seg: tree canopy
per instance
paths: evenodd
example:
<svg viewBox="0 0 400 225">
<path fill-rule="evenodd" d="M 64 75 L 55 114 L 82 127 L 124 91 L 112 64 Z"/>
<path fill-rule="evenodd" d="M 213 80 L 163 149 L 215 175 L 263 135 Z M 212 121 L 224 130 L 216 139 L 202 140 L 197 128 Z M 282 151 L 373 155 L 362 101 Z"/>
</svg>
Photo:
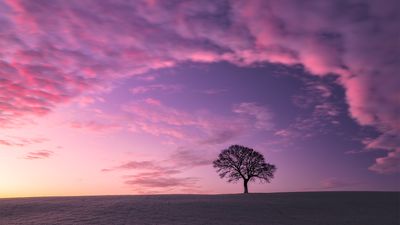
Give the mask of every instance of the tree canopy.
<svg viewBox="0 0 400 225">
<path fill-rule="evenodd" d="M 254 181 L 259 180 L 260 182 L 264 182 L 269 183 L 274 176 L 276 169 L 275 165 L 269 164 L 265 162 L 264 156 L 260 153 L 250 148 L 239 145 L 233 145 L 226 149 L 222 150 L 217 159 L 213 163 L 213 167 L 216 168 L 218 173 L 221 178 L 228 178 L 228 182 L 235 182 L 243 178 L 244 184 L 244 193 L 248 193 L 248 181 Z"/>
</svg>

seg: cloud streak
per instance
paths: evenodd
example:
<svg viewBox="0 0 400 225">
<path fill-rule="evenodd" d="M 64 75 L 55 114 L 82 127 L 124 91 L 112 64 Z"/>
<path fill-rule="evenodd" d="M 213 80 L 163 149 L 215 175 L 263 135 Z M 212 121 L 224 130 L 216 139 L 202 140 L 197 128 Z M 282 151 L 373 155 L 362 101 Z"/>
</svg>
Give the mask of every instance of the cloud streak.
<svg viewBox="0 0 400 225">
<path fill-rule="evenodd" d="M 209 145 L 222 144 L 240 136 L 247 132 L 252 132 L 253 129 L 270 130 L 273 124 L 271 119 L 272 113 L 264 106 L 258 105 L 255 103 L 242 103 L 234 105 L 232 112 L 237 115 L 221 116 L 205 111 L 189 112 L 168 106 L 156 99 L 150 98 L 146 99 L 132 102 L 123 106 L 123 110 L 129 114 L 135 120 L 128 120 L 130 126 L 130 130 L 134 132 L 143 132 L 157 136 L 169 137 L 178 140 L 192 141 L 194 143 L 205 145 Z"/>
<path fill-rule="evenodd" d="M 20 147 L 24 147 L 30 145 L 39 144 L 48 141 L 46 138 L 37 137 L 35 138 L 31 138 L 15 137 L 11 137 L 5 136 L 4 138 L 0 139 L 0 145 L 8 146 L 13 147 L 13 146 Z"/>
<path fill-rule="evenodd" d="M 32 152 L 27 153 L 25 157 L 23 158 L 29 160 L 45 159 L 51 157 L 54 153 L 54 152 L 46 150 L 42 150 L 38 151 Z"/>
<path fill-rule="evenodd" d="M 195 167 L 210 165 L 212 160 L 205 158 L 205 156 L 196 152 L 181 148 L 174 152 L 167 159 L 158 161 L 130 161 L 114 167 L 102 169 L 102 172 L 111 172 L 115 171 L 130 172 L 136 172 L 135 174 L 123 176 L 125 184 L 141 193 L 151 193 L 160 191 L 164 193 L 167 191 L 179 190 L 185 192 L 185 191 L 200 193 L 201 189 L 197 183 L 199 179 L 196 177 L 184 176 L 183 173 Z"/>
<path fill-rule="evenodd" d="M 151 84 L 153 85 L 141 86 L 135 87 L 130 89 L 130 92 L 135 95 L 148 93 L 149 92 L 160 91 L 164 93 L 175 92 L 179 91 L 183 88 L 179 85 L 175 85 L 157 84 Z"/>
<path fill-rule="evenodd" d="M 85 122 L 79 121 L 75 121 L 71 122 L 71 127 L 77 129 L 84 129 L 96 132 L 111 132 L 119 130 L 123 127 L 122 126 L 118 124 L 114 123 L 101 122 L 92 120 L 88 121 L 83 121 Z"/>
</svg>

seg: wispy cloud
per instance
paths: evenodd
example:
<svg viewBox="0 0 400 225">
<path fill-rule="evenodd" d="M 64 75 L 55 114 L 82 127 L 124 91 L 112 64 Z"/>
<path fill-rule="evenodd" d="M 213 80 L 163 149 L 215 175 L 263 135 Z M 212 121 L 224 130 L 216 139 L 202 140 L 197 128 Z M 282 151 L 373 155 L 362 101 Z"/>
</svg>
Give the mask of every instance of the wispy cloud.
<svg viewBox="0 0 400 225">
<path fill-rule="evenodd" d="M 154 176 L 154 174 L 138 174 L 125 181 L 125 184 L 129 185 L 135 188 L 164 188 L 162 189 L 169 188 L 174 187 L 174 188 L 178 187 L 179 188 L 186 188 L 190 187 L 191 188 L 196 187 L 196 183 L 198 179 L 191 177 L 178 178 L 176 177 L 165 177 L 165 174 L 162 174 L 164 176 Z"/>
<path fill-rule="evenodd" d="M 130 161 L 110 168 L 102 169 L 103 172 L 121 171 L 123 172 L 130 173 L 135 172 L 134 174 L 123 176 L 124 180 L 124 183 L 137 191 L 141 193 L 152 193 L 155 191 L 167 191 L 180 190 L 184 192 L 187 188 L 192 193 L 202 192 L 197 183 L 199 179 L 196 177 L 184 176 L 182 173 L 195 167 L 211 165 L 211 160 L 207 158 L 203 154 L 185 149 L 178 149 L 167 158 L 159 161 Z"/>
<path fill-rule="evenodd" d="M 272 114 L 266 107 L 253 103 L 241 103 L 234 106 L 232 112 L 238 115 L 225 116 L 225 117 L 203 111 L 195 112 L 189 112 L 168 106 L 158 100 L 151 98 L 134 102 L 122 106 L 124 111 L 134 116 L 135 120 L 130 121 L 130 130 L 136 132 L 145 132 L 157 136 L 165 136 L 177 139 L 189 141 L 200 144 L 221 144 L 238 137 L 247 132 L 252 132 L 252 129 L 270 130 L 273 125 L 271 118 Z"/>
<path fill-rule="evenodd" d="M 318 135 L 325 134 L 332 131 L 331 127 L 337 128 L 340 124 L 340 116 L 344 115 L 346 109 L 344 104 L 338 104 L 337 97 L 333 95 L 333 88 L 336 84 L 332 82 L 328 82 L 318 78 L 310 77 L 304 77 L 300 79 L 304 85 L 300 93 L 298 93 L 292 97 L 292 101 L 295 106 L 299 108 L 299 112 L 287 128 L 278 129 L 275 133 L 276 136 L 295 140 L 296 139 L 305 139 L 317 136 Z"/>
<path fill-rule="evenodd" d="M 225 89 L 207 89 L 205 90 L 204 90 L 198 92 L 203 93 L 209 95 L 215 95 L 227 92 L 229 90 Z"/>
<path fill-rule="evenodd" d="M 101 122 L 92 120 L 91 121 L 87 121 L 81 122 L 83 121 L 77 121 L 71 122 L 71 126 L 72 128 L 81 129 L 85 129 L 97 132 L 113 132 L 122 129 L 122 126 L 118 124 L 114 123 L 110 124 L 112 123 Z"/>
<path fill-rule="evenodd" d="M 199 152 L 194 150 L 190 150 L 186 148 L 178 148 L 176 152 L 172 153 L 168 161 L 171 161 L 175 168 L 176 167 L 190 168 L 193 167 L 211 165 L 212 160 L 210 159 L 212 158 L 207 158 L 207 154 L 203 152 Z"/>
<path fill-rule="evenodd" d="M 244 102 L 234 106 L 233 111 L 233 112 L 244 115 L 250 116 L 254 118 L 255 120 L 255 125 L 254 123 L 255 128 L 260 129 L 268 130 L 272 128 L 273 126 L 272 118 L 272 114 L 266 107 L 258 105 L 257 103 L 251 102 Z"/>
<path fill-rule="evenodd" d="M 20 137 L 8 136 L 4 136 L 4 137 L 0 139 L 0 145 L 10 146 L 11 147 L 13 146 L 22 147 L 30 145 L 39 144 L 48 141 L 46 138 L 37 137 L 31 138 Z"/>
<path fill-rule="evenodd" d="M 136 95 L 143 94 L 150 92 L 159 91 L 163 93 L 163 94 L 168 93 L 178 92 L 178 91 L 182 90 L 183 87 L 180 85 L 175 85 L 157 84 L 151 84 L 153 85 L 141 86 L 135 87 L 130 89 L 130 91 L 131 93 Z"/>
<path fill-rule="evenodd" d="M 43 150 L 39 150 L 41 151 L 28 152 L 24 158 L 25 159 L 32 160 L 41 159 L 45 159 L 51 157 L 54 153 L 53 151 Z"/>
<path fill-rule="evenodd" d="M 144 170 L 142 169 L 149 170 L 159 170 L 163 169 L 155 162 L 151 161 L 129 161 L 118 166 L 106 169 L 102 169 L 103 173 L 104 172 L 119 170 L 129 170 L 133 169 Z"/>
</svg>

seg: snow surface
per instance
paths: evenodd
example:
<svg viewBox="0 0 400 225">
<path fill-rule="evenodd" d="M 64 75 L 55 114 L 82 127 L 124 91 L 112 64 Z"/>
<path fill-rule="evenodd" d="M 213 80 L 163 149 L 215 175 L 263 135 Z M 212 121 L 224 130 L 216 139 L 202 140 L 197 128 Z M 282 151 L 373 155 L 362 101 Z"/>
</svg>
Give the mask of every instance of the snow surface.
<svg viewBox="0 0 400 225">
<path fill-rule="evenodd" d="M 104 196 L 82 197 L 55 197 L 0 199 L 0 225 L 27 224 L 99 224 L 116 225 L 122 224 L 181 225 L 235 225 L 239 224 L 252 225 L 357 225 L 400 225 L 400 192 L 310 192 L 308 193 L 288 193 L 220 195 L 170 195 L 136 196 Z"/>
</svg>

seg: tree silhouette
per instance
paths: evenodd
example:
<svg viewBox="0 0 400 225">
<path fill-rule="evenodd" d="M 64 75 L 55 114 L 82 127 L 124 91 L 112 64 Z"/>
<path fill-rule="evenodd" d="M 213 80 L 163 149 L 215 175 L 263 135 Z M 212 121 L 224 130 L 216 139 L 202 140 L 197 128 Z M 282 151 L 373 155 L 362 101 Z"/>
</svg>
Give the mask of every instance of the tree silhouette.
<svg viewBox="0 0 400 225">
<path fill-rule="evenodd" d="M 213 167 L 216 168 L 218 173 L 221 178 L 227 177 L 229 182 L 235 182 L 243 178 L 244 184 L 244 193 L 248 193 L 248 182 L 258 180 L 269 183 L 274 176 L 276 169 L 275 165 L 269 164 L 265 162 L 264 156 L 260 153 L 250 148 L 238 145 L 233 145 L 226 149 L 222 150 L 217 159 L 213 163 Z"/>
</svg>

